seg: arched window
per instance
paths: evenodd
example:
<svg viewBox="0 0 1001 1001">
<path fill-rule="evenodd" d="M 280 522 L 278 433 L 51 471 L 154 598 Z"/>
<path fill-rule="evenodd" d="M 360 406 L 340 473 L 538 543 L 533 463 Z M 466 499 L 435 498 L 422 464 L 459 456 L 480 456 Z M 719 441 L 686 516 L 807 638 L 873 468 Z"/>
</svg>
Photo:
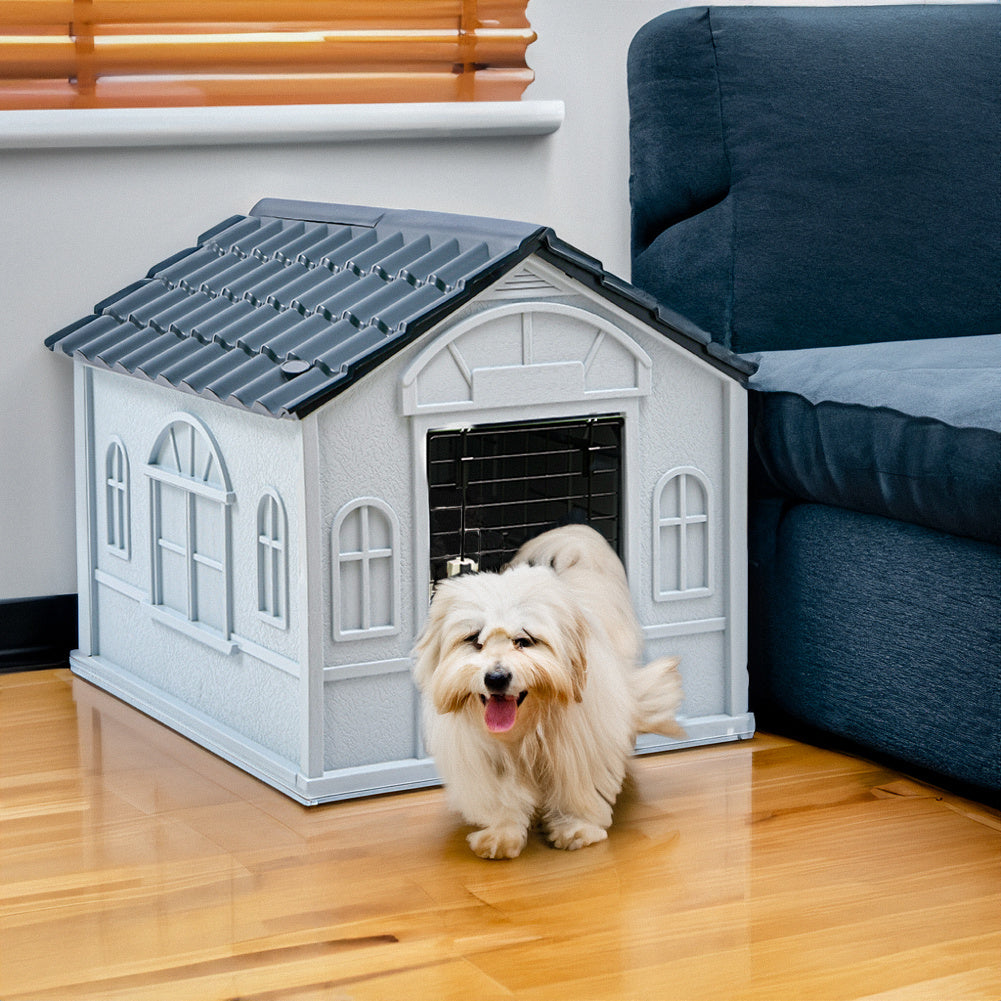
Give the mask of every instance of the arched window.
<svg viewBox="0 0 1001 1001">
<path fill-rule="evenodd" d="M 116 437 L 111 440 L 106 453 L 106 548 L 115 555 L 126 560 L 130 560 L 130 490 L 128 458 L 123 443 Z"/>
<path fill-rule="evenodd" d="M 331 533 L 332 565 L 333 634 L 335 639 L 343 640 L 395 634 L 399 628 L 400 586 L 399 528 L 395 514 L 383 502 L 373 498 L 363 498 L 352 502 L 341 509 L 335 517 Z"/>
<path fill-rule="evenodd" d="M 692 467 L 681 467 L 670 471 L 661 478 L 654 493 L 654 546 L 655 600 L 662 601 L 683 598 L 706 596 L 712 592 L 711 492 L 708 481 L 700 471 Z"/>
<path fill-rule="evenodd" d="M 146 469 L 151 488 L 152 606 L 171 620 L 195 624 L 206 634 L 228 641 L 232 629 L 230 537 L 230 508 L 234 499 L 222 458 L 208 430 L 192 416 L 177 414 L 158 436 Z"/>
<path fill-rule="evenodd" d="M 285 628 L 288 622 L 288 573 L 287 518 L 280 496 L 270 489 L 261 496 L 257 512 L 257 560 L 258 582 L 258 608 L 261 618 L 275 626 Z"/>
</svg>

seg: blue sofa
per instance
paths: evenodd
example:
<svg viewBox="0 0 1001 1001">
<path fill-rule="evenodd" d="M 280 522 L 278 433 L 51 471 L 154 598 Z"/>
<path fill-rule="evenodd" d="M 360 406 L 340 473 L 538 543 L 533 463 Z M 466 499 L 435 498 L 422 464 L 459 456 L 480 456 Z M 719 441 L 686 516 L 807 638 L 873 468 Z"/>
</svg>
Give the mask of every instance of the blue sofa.
<svg viewBox="0 0 1001 1001">
<path fill-rule="evenodd" d="M 844 7 L 700 7 L 667 12 L 640 30 L 629 52 L 633 282 L 759 366 L 750 383 L 750 674 L 752 705 L 761 725 L 856 749 L 958 791 L 996 802 L 1001 791 L 1001 59 L 1001 7 L 994 4 Z"/>
</svg>

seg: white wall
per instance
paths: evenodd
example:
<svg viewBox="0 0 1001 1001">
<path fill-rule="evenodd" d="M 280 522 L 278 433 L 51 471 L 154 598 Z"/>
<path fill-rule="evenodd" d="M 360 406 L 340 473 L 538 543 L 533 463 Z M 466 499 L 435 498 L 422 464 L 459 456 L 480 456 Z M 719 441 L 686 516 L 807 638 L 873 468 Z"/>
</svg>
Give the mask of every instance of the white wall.
<svg viewBox="0 0 1001 1001">
<path fill-rule="evenodd" d="M 608 269 L 628 277 L 628 169 L 625 58 L 629 41 L 641 25 L 661 11 L 685 4 L 672 0 L 533 0 L 528 12 L 540 38 L 528 51 L 537 78 L 525 98 L 566 102 L 566 119 L 559 131 L 546 137 L 461 140 L 378 141 L 322 144 L 78 149 L 0 151 L 0 450 L 0 600 L 76 591 L 74 524 L 71 364 L 43 349 L 44 337 L 91 311 L 93 304 L 141 276 L 150 265 L 193 243 L 197 234 L 232 214 L 244 212 L 266 196 L 453 211 L 523 219 L 552 226 L 565 239 L 604 262 Z"/>
<path fill-rule="evenodd" d="M 0 600 L 76 591 L 75 566 L 71 363 L 43 349 L 44 337 L 91 311 L 94 303 L 140 277 L 150 265 L 193 243 L 196 235 L 229 215 L 247 211 L 263 196 L 433 209 L 516 218 L 553 226 L 560 235 L 625 275 L 628 269 L 628 217 L 625 74 L 625 48 L 637 28 L 670 4 L 635 0 L 534 0 L 528 11 L 540 38 L 528 51 L 537 79 L 525 98 L 566 101 L 566 121 L 556 133 L 543 137 L 317 144 L 125 149 L 6 150 L 0 153 L 0 431 L 0 510 L 4 536 L 0 549 Z"/>
</svg>

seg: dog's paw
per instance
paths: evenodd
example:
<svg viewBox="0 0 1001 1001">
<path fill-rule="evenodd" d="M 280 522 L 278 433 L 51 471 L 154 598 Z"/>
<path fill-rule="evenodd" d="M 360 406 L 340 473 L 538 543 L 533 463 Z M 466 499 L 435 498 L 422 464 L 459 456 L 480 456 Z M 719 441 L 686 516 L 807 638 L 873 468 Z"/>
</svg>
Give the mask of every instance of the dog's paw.
<svg viewBox="0 0 1001 1001">
<path fill-rule="evenodd" d="M 578 820 L 568 819 L 557 824 L 550 826 L 548 833 L 549 840 L 555 848 L 572 851 L 577 850 L 607 839 L 607 830 L 599 826 Z"/>
<path fill-rule="evenodd" d="M 467 836 L 467 841 L 475 855 L 485 859 L 513 859 L 519 855 L 527 843 L 527 832 L 526 828 L 492 826 L 472 833 Z"/>
</svg>

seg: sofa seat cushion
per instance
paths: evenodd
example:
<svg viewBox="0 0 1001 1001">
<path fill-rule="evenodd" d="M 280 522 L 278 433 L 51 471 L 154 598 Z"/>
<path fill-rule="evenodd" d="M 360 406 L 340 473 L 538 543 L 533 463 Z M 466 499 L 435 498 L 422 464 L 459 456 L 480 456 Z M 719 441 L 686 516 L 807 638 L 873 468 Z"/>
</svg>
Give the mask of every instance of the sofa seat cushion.
<svg viewBox="0 0 1001 1001">
<path fill-rule="evenodd" d="M 777 489 L 797 498 L 897 519 L 988 542 L 1001 543 L 1001 335 L 975 336 L 756 353 L 744 356 L 759 366 L 749 383 L 754 457 Z"/>
</svg>

